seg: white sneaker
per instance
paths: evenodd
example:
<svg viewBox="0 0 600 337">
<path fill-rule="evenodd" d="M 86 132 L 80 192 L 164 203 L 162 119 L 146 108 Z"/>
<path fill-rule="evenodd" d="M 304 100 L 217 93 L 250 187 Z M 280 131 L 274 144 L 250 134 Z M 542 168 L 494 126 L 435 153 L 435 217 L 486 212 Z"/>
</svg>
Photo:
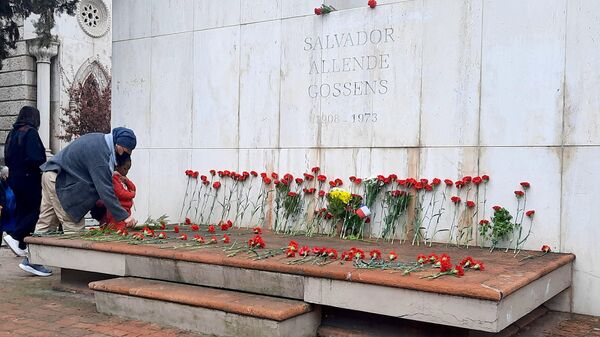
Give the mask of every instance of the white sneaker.
<svg viewBox="0 0 600 337">
<path fill-rule="evenodd" d="M 22 257 L 26 257 L 28 253 L 28 251 L 19 248 L 19 241 L 16 240 L 9 235 L 8 234 L 3 237 L 4 242 L 8 245 L 15 255 Z"/>
<path fill-rule="evenodd" d="M 47 277 L 52 275 L 52 271 L 48 269 L 41 265 L 38 265 L 29 263 L 27 256 L 19 265 L 20 268 L 25 271 L 35 275 L 38 276 Z"/>
</svg>

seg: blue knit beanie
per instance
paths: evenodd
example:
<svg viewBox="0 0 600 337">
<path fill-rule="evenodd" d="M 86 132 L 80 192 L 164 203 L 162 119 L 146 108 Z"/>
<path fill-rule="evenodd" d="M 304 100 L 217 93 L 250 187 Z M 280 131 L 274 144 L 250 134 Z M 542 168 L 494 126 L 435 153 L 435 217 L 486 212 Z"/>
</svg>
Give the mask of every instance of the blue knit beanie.
<svg viewBox="0 0 600 337">
<path fill-rule="evenodd" d="M 112 132 L 114 144 L 120 145 L 130 150 L 134 150 L 137 144 L 136 137 L 133 130 L 126 128 L 122 127 L 114 128 Z"/>
</svg>

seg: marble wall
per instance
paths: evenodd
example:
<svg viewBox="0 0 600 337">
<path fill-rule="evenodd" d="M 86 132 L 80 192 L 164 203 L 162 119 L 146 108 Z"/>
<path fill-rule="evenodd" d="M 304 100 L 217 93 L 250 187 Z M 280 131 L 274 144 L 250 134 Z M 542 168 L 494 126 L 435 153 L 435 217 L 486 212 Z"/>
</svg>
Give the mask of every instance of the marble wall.
<svg viewBox="0 0 600 337">
<path fill-rule="evenodd" d="M 317 164 L 329 175 L 345 177 L 395 173 L 400 176 L 456 178 L 466 175 L 490 174 L 491 179 L 486 192 L 489 206 L 499 204 L 515 208 L 514 191 L 522 180 L 531 182 L 527 207 L 536 210 L 534 234 L 526 246 L 533 250 L 547 243 L 553 250 L 577 253 L 573 292 L 561 298 L 567 309 L 580 313 L 600 315 L 600 305 L 594 299 L 600 297 L 600 268 L 594 262 L 596 240 L 600 239 L 600 222 L 593 212 L 595 188 L 600 186 L 594 174 L 600 170 L 599 96 L 600 78 L 600 2 L 592 0 L 381 0 L 375 11 L 366 7 L 366 1 L 329 1 L 341 10 L 322 17 L 311 13 L 322 1 L 306 0 L 226 0 L 215 2 L 200 0 L 120 0 L 113 3 L 113 124 L 133 127 L 139 136 L 139 148 L 135 151 L 132 178 L 140 188 L 135 210 L 138 217 L 179 214 L 186 183 L 183 171 L 190 168 L 205 172 L 209 169 L 288 171 L 299 174 Z M 449 226 L 448 214 L 442 225 Z"/>
</svg>

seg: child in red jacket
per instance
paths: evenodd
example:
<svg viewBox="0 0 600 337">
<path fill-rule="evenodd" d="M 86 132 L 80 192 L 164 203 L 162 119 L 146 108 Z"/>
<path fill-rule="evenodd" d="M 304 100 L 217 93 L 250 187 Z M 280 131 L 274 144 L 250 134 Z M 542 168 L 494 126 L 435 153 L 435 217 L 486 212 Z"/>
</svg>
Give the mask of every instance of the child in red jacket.
<svg viewBox="0 0 600 337">
<path fill-rule="evenodd" d="M 131 167 L 131 158 L 128 157 L 117 164 L 116 170 L 113 174 L 113 183 L 115 194 L 123 208 L 131 215 L 131 209 L 133 205 L 133 200 L 136 194 L 136 187 L 132 181 L 127 178 L 127 175 Z M 106 222 L 109 228 L 117 229 L 124 228 L 124 224 L 118 223 L 115 220 L 108 210 L 106 212 Z"/>
</svg>

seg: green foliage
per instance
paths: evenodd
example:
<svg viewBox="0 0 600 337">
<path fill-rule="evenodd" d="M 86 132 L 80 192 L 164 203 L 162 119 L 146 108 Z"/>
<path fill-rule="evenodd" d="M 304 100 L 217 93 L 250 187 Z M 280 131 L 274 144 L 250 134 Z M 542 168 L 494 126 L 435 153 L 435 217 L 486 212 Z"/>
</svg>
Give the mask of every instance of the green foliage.
<svg viewBox="0 0 600 337">
<path fill-rule="evenodd" d="M 384 217 L 384 227 L 382 235 L 383 238 L 390 240 L 394 238 L 396 233 L 396 225 L 401 216 L 404 214 L 408 207 L 411 198 L 410 194 L 398 191 L 388 191 L 385 197 L 384 202 L 387 213 Z"/>
<path fill-rule="evenodd" d="M 51 31 L 55 24 L 55 16 L 64 13 L 71 15 L 75 14 L 76 7 L 78 0 L 0 0 L 0 69 L 2 69 L 2 61 L 9 56 L 10 49 L 16 48 L 16 43 L 20 38 L 18 21 L 26 18 L 33 14 L 39 15 L 39 19 L 33 22 L 39 41 L 42 46 L 46 47 L 54 40 Z"/>
<path fill-rule="evenodd" d="M 491 219 L 491 223 L 485 224 L 480 225 L 480 232 L 482 236 L 486 239 L 491 241 L 492 245 L 492 249 L 496 247 L 501 241 L 509 239 L 515 229 L 515 223 L 511 222 L 513 217 L 510 215 L 509 211 L 504 208 L 500 208 L 497 210 L 495 210 L 494 215 Z"/>
</svg>

